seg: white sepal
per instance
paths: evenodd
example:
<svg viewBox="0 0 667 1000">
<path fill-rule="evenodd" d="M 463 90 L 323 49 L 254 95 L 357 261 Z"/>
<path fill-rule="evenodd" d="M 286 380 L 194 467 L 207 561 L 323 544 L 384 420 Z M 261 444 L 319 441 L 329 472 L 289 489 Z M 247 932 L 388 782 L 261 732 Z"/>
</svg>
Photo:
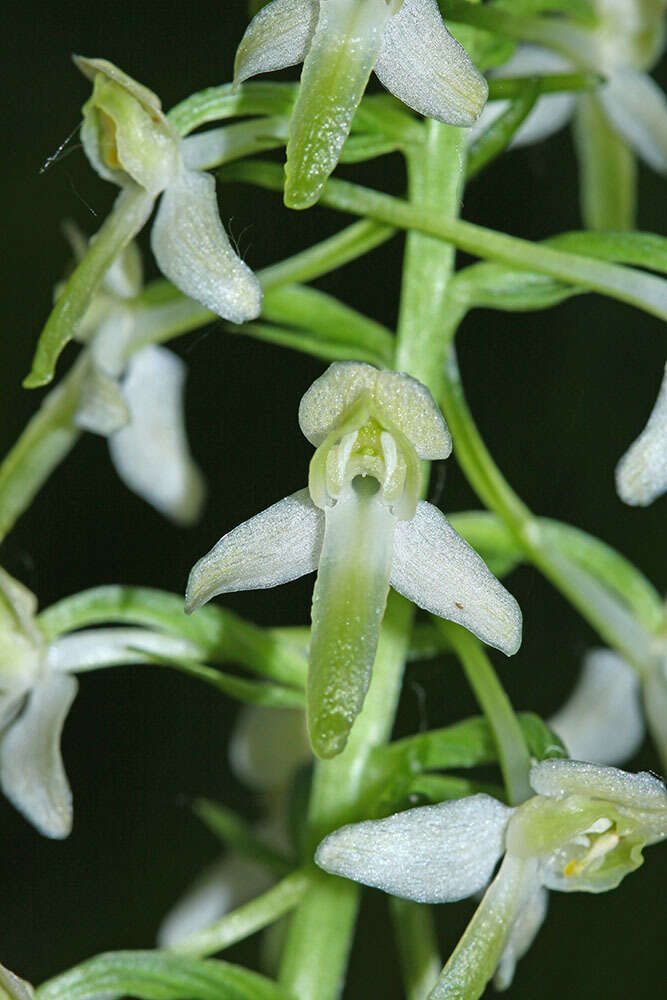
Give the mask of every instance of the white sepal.
<svg viewBox="0 0 667 1000">
<path fill-rule="evenodd" d="M 445 123 L 460 126 L 470 126 L 478 117 L 487 99 L 488 85 L 458 41 L 449 33 L 442 19 L 436 0 L 404 0 L 398 12 L 387 21 L 375 67 L 375 73 L 386 88 L 407 106 L 424 115 Z"/>
<path fill-rule="evenodd" d="M 552 760 L 543 761 L 533 766 L 530 773 L 530 784 L 538 795 L 561 799 L 570 795 L 578 795 L 593 799 L 606 801 L 636 810 L 649 810 L 667 811 L 667 789 L 661 780 L 649 772 L 629 773 L 613 767 L 568 760 Z"/>
<path fill-rule="evenodd" d="M 645 729 L 640 700 L 640 680 L 635 670 L 613 651 L 600 649 L 586 655 L 579 679 L 569 699 L 549 721 L 551 727 L 565 743 L 571 758 L 594 763 L 617 764 L 633 756 L 643 741 Z"/>
<path fill-rule="evenodd" d="M 222 317 L 235 323 L 242 323 L 260 315 L 262 294 L 258 280 L 250 269 L 233 250 L 219 217 L 214 178 L 210 175 L 182 168 L 162 196 L 151 234 L 151 246 L 159 267 L 165 276 L 185 294 Z"/>
<path fill-rule="evenodd" d="M 480 556 L 456 533 L 442 513 L 430 503 L 420 501 L 412 521 L 399 521 L 396 530 L 391 578 L 393 588 L 425 610 L 462 625 L 486 643 L 511 656 L 521 644 L 522 618 L 518 603 L 490 572 Z"/>
<path fill-rule="evenodd" d="M 250 23 L 237 49 L 234 68 L 234 82 L 236 86 L 255 75 L 279 70 L 296 64 L 304 60 L 316 27 L 320 0 L 274 0 L 261 9 Z"/>
<path fill-rule="evenodd" d="M 420 902 L 439 903 L 463 899 L 482 889 L 487 883 L 504 848 L 504 831 L 512 810 L 489 796 L 481 794 L 462 799 L 409 810 L 381 820 L 372 820 L 345 826 L 326 837 L 318 847 L 315 862 L 329 873 L 340 875 L 383 890 L 391 894 Z"/>
<path fill-rule="evenodd" d="M 621 70 L 613 73 L 606 84 L 598 92 L 606 113 L 615 128 L 647 163 L 660 173 L 667 173 L 667 100 L 661 88 L 645 73 L 632 70 Z"/>
<path fill-rule="evenodd" d="M 667 364 L 660 390 L 655 404 L 645 428 L 620 460 L 616 469 L 616 488 L 619 496 L 625 503 L 635 506 L 647 506 L 667 490 Z"/>
<path fill-rule="evenodd" d="M 76 693 L 78 685 L 74 677 L 50 673 L 32 689 L 22 714 L 13 722 L 0 741 L 0 782 L 3 792 L 18 810 L 45 836 L 60 839 L 69 835 L 72 825 L 72 797 L 61 757 L 60 742 L 63 724 Z"/>
<path fill-rule="evenodd" d="M 311 501 L 308 490 L 304 489 L 283 499 L 224 535 L 212 549 L 196 563 L 190 574 L 186 594 L 186 611 L 191 612 L 218 594 L 237 591 L 269 588 L 298 578 L 317 569 L 324 531 L 324 515 Z"/>
<path fill-rule="evenodd" d="M 205 494 L 203 479 L 189 452 L 184 423 L 183 400 L 185 366 L 177 356 L 165 348 L 152 345 L 139 350 L 131 359 L 122 386 L 123 393 L 131 418 L 131 423 L 109 438 L 110 454 L 116 470 L 128 487 L 160 511 L 179 523 L 190 524 L 198 517 Z"/>
<path fill-rule="evenodd" d="M 179 637 L 168 635 L 143 628 L 96 628 L 58 637 L 48 646 L 47 663 L 49 669 L 68 673 L 79 672 L 111 666 L 143 662 L 142 654 L 173 659 L 185 658 L 194 659 L 203 658 L 202 650 L 197 645 Z"/>
</svg>

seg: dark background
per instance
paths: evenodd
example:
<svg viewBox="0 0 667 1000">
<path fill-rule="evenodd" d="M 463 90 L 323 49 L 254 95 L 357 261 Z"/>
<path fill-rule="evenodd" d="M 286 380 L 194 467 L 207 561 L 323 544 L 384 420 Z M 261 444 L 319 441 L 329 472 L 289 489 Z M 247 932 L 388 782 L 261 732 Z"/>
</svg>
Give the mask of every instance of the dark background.
<svg viewBox="0 0 667 1000">
<path fill-rule="evenodd" d="M 3 799 L 0 803 L 1 851 L 0 960 L 37 982 L 101 950 L 152 946 L 157 922 L 218 847 L 187 809 L 190 796 L 203 793 L 252 812 L 251 796 L 230 776 L 224 747 L 237 707 L 201 686 L 168 672 L 128 668 L 85 675 L 64 731 L 64 756 L 75 799 L 75 832 L 62 844 L 41 839 Z M 79 148 L 42 175 L 38 169 L 76 127 L 90 87 L 69 61 L 70 52 L 107 57 L 160 94 L 166 109 L 193 91 L 230 79 L 234 51 L 246 21 L 242 0 L 225 4 L 29 2 L 12 6 L 2 73 L 5 100 L 3 210 L 5 248 L 0 410 L 0 452 L 12 445 L 41 395 L 19 387 L 68 255 L 59 225 L 70 217 L 91 233 L 98 227 L 116 193 L 93 173 Z M 173 345 L 189 364 L 188 420 L 195 453 L 209 480 L 210 498 L 201 525 L 187 532 L 174 528 L 123 487 L 111 467 L 103 440 L 88 435 L 52 478 L 3 546 L 2 564 L 39 594 L 41 607 L 86 587 L 113 582 L 144 584 L 182 593 L 189 566 L 226 530 L 305 483 L 311 448 L 299 433 L 296 416 L 299 397 L 324 366 L 315 360 L 225 333 L 214 326 L 181 338 Z M 472 409 L 492 453 L 512 484 L 535 511 L 573 523 L 607 540 L 637 563 L 659 587 L 665 587 L 664 500 L 645 511 L 622 506 L 613 489 L 613 465 L 644 424 L 656 396 L 664 361 L 664 335 L 657 320 L 611 300 L 588 295 L 541 314 L 512 315 L 478 311 L 468 318 L 458 340 L 462 370 Z M 552 894 L 548 921 L 518 972 L 511 997 L 649 997 L 664 979 L 664 902 L 667 854 L 650 849 L 645 867 L 604 897 Z M 464 217 L 530 239 L 577 227 L 576 172 L 568 131 L 540 145 L 505 157 L 466 191 Z M 533 570 L 521 569 L 509 580 L 525 614 L 524 644 L 515 659 L 495 662 L 515 704 L 548 715 L 565 699 L 594 634 Z M 235 187 L 222 191 L 221 212 L 250 266 L 261 267 L 318 240 L 347 221 L 319 209 L 290 215 L 275 194 Z M 476 710 L 455 663 L 447 661 L 411 667 L 403 695 L 399 731 L 447 723 Z M 397 240 L 319 284 L 391 326 L 395 323 L 402 242 Z M 380 893 L 368 893 L 346 997 L 400 996 L 391 933 Z M 227 605 L 263 624 L 307 622 L 311 579 L 270 591 L 229 597 Z M 663 180 L 642 167 L 639 227 L 664 233 L 666 217 Z M 363 180 L 400 194 L 404 180 L 400 158 L 387 158 L 358 169 Z M 479 506 L 452 458 L 440 504 L 448 511 Z M 472 908 L 468 903 L 438 909 L 444 955 L 453 946 Z M 630 767 L 660 767 L 648 745 Z M 252 946 L 231 950 L 230 958 L 251 960 Z M 71 347 L 60 363 L 61 373 L 75 354 Z"/>
</svg>

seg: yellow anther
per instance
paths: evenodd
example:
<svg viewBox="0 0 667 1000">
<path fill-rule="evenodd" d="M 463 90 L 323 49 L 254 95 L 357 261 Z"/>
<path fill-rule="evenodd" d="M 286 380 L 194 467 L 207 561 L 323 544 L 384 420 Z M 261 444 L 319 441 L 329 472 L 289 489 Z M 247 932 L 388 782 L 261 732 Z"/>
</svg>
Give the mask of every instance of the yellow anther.
<svg viewBox="0 0 667 1000">
<path fill-rule="evenodd" d="M 567 876 L 578 875 L 585 869 L 590 866 L 592 862 L 603 857 L 617 846 L 621 839 L 619 835 L 615 833 L 608 832 L 598 837 L 594 842 L 589 849 L 579 861 L 573 860 L 568 863 L 564 869 L 564 874 Z"/>
</svg>

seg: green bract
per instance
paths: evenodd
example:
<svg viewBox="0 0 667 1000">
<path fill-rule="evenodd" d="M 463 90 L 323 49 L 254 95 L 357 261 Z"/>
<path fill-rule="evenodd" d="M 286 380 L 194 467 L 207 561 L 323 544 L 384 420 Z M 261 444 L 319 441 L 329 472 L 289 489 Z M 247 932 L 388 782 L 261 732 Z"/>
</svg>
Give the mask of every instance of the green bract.
<svg viewBox="0 0 667 1000">
<path fill-rule="evenodd" d="M 190 612 L 218 594 L 238 590 L 267 588 L 318 570 L 312 609 L 312 629 L 307 695 L 308 726 L 314 751 L 323 758 L 342 752 L 355 719 L 360 713 L 369 684 L 389 585 L 425 609 L 464 625 L 486 642 L 511 655 L 520 645 L 521 615 L 515 601 L 488 570 L 481 558 L 458 536 L 438 509 L 420 500 L 420 459 L 445 459 L 451 452 L 451 441 L 447 427 L 427 388 L 407 375 L 380 370 L 357 362 L 333 363 L 303 397 L 299 412 L 301 430 L 317 448 L 310 467 L 309 489 L 291 495 L 224 536 L 193 568 L 187 585 L 186 608 Z"/>
</svg>

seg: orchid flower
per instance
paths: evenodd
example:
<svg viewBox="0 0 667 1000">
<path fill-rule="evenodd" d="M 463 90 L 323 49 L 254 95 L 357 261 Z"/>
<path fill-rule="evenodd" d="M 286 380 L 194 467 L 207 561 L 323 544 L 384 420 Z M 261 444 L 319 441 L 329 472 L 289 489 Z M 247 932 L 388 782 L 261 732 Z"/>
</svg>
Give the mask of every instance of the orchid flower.
<svg viewBox="0 0 667 1000">
<path fill-rule="evenodd" d="M 269 846 L 282 851 L 288 846 L 285 839 L 287 786 L 297 768 L 307 763 L 311 758 L 303 711 L 299 709 L 280 709 L 261 706 L 243 706 L 230 741 L 229 756 L 232 771 L 239 780 L 262 795 L 265 805 L 264 816 L 254 827 L 256 834 Z M 272 873 L 258 861 L 247 857 L 237 850 L 231 850 L 205 870 L 164 918 L 158 933 L 158 945 L 164 948 L 174 947 L 191 935 L 204 929 L 227 913 L 270 888 L 275 879 Z"/>
<path fill-rule="evenodd" d="M 347 877 L 404 898 L 431 903 L 451 902 L 469 897 L 485 887 L 501 857 L 503 861 L 430 996 L 434 1000 L 477 1000 L 494 972 L 497 989 L 510 986 L 517 960 L 528 950 L 546 914 L 547 890 L 601 892 L 617 887 L 625 875 L 642 865 L 642 848 L 667 838 L 667 790 L 661 780 L 646 772 L 633 775 L 613 768 L 567 760 L 546 760 L 532 767 L 530 781 L 535 796 L 513 809 L 484 794 L 406 811 L 383 819 L 348 825 L 332 833 L 319 845 L 315 860 L 326 872 Z"/>
<path fill-rule="evenodd" d="M 571 116 L 575 116 L 577 144 L 581 155 L 584 174 L 591 173 L 583 207 L 591 228 L 610 228 L 596 199 L 596 189 L 612 184 L 609 196 L 624 197 L 613 185 L 612 178 L 597 174 L 605 165 L 590 158 L 586 149 L 609 129 L 624 140 L 642 159 L 659 172 L 667 173 L 667 101 L 662 91 L 648 74 L 665 49 L 665 0 L 593 0 L 597 21 L 593 27 L 576 26 L 556 17 L 541 20 L 540 40 L 547 46 L 522 46 L 496 76 L 511 77 L 582 70 L 598 72 L 606 81 L 594 92 L 577 95 L 557 94 L 543 96 L 514 137 L 513 144 L 517 146 L 538 141 L 560 128 Z M 469 137 L 473 140 L 505 110 L 507 103 L 500 101 L 486 107 Z M 621 206 L 616 213 L 622 222 Z"/>
<path fill-rule="evenodd" d="M 335 167 L 372 71 L 392 94 L 415 111 L 452 125 L 469 126 L 476 120 L 486 100 L 488 87 L 462 47 L 445 28 L 436 0 L 274 0 L 255 14 L 239 46 L 235 66 L 236 85 L 259 73 L 275 71 L 304 61 L 301 84 L 292 116 L 287 147 L 285 202 L 291 208 L 306 208 L 316 202 L 327 179 Z"/>
<path fill-rule="evenodd" d="M 35 618 L 37 600 L 30 591 L 0 568 L 0 787 L 9 800 L 40 833 L 50 838 L 65 838 L 72 828 L 72 797 L 60 753 L 61 731 L 79 686 L 74 673 L 101 667 L 141 661 L 142 652 L 149 656 L 190 657 L 198 655 L 197 647 L 180 639 L 144 628 L 99 628 L 62 636 L 47 644 Z"/>
<path fill-rule="evenodd" d="M 312 604 L 312 627 L 307 694 L 307 717 L 312 746 L 318 756 L 331 758 L 342 751 L 368 688 L 389 586 L 429 612 L 462 624 L 485 642 L 512 656 L 521 642 L 521 613 L 516 602 L 435 506 L 418 500 L 421 483 L 420 460 L 443 459 L 451 453 L 451 437 L 430 392 L 412 377 L 355 362 L 333 363 L 303 396 L 298 414 L 302 432 L 317 449 L 310 464 L 309 488 L 287 497 L 228 533 L 192 568 L 187 588 L 186 609 L 189 613 L 216 595 L 233 591 L 269 588 L 318 570 Z"/>
<path fill-rule="evenodd" d="M 616 487 L 618 495 L 625 503 L 635 506 L 647 506 L 667 491 L 667 363 L 661 386 L 655 405 L 644 429 L 620 460 L 616 469 Z"/>
<path fill-rule="evenodd" d="M 210 310 L 235 323 L 242 323 L 258 315 L 261 307 L 261 289 L 255 276 L 233 250 L 219 218 L 214 179 L 210 175 L 187 167 L 184 163 L 181 140 L 162 112 L 159 97 L 106 60 L 75 57 L 76 66 L 93 82 L 93 94 L 83 108 L 82 143 L 89 160 L 100 176 L 119 185 L 123 189 L 142 189 L 150 211 L 155 200 L 162 195 L 151 235 L 151 246 L 160 270 L 176 287 Z"/>
<path fill-rule="evenodd" d="M 183 400 L 186 367 L 179 357 L 164 347 L 154 345 L 142 346 L 143 330 L 141 316 L 131 303 L 141 290 L 142 266 L 138 248 L 132 242 L 112 265 L 83 317 L 76 337 L 87 345 L 85 367 L 74 423 L 81 428 L 107 437 L 113 465 L 125 484 L 159 511 L 178 523 L 188 525 L 198 520 L 205 494 L 205 485 L 201 473 L 190 455 L 184 423 Z M 70 229 L 69 235 L 80 258 L 85 253 L 85 238 Z"/>
</svg>

